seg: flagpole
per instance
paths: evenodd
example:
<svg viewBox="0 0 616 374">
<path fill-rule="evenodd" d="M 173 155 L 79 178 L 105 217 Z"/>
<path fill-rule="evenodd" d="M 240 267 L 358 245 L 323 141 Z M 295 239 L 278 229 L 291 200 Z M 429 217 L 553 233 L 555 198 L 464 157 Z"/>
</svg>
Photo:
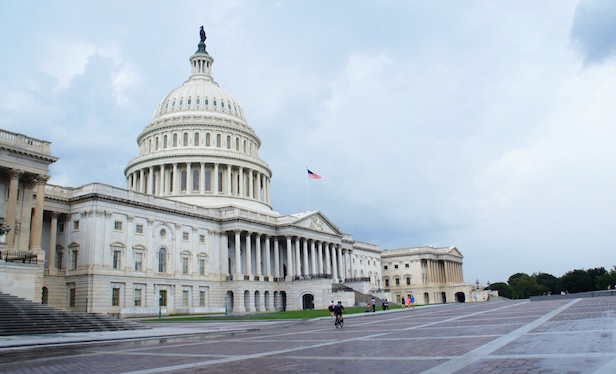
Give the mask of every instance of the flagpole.
<svg viewBox="0 0 616 374">
<path fill-rule="evenodd" d="M 307 212 L 309 212 L 309 179 L 310 178 L 306 177 L 306 190 L 307 208 Z M 306 166 L 306 170 L 308 170 L 307 168 Z"/>
</svg>

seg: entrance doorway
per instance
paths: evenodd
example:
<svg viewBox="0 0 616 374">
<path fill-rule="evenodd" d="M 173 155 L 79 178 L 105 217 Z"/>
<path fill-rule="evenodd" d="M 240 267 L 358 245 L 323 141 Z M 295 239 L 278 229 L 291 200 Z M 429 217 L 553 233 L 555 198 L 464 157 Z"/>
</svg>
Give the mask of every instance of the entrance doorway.
<svg viewBox="0 0 616 374">
<path fill-rule="evenodd" d="M 303 310 L 313 310 L 314 308 L 314 296 L 311 294 L 306 294 L 302 296 L 302 300 Z"/>
</svg>

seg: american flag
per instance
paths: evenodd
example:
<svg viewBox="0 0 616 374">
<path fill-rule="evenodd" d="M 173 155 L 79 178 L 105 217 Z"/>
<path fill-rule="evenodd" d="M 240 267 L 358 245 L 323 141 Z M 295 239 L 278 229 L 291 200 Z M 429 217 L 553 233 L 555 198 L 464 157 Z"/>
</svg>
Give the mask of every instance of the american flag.
<svg viewBox="0 0 616 374">
<path fill-rule="evenodd" d="M 308 178 L 317 179 L 321 179 L 321 176 L 315 173 L 314 173 L 308 169 L 307 168 Z"/>
</svg>

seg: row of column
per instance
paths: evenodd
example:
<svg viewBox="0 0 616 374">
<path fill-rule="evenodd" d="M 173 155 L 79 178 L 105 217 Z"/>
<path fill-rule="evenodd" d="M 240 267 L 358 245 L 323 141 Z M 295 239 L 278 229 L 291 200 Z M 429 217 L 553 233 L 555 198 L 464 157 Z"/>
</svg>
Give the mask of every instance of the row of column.
<svg viewBox="0 0 616 374">
<path fill-rule="evenodd" d="M 136 170 L 127 175 L 127 189 L 142 193 L 153 194 L 159 196 L 179 195 L 181 191 L 191 194 L 196 193 L 200 194 L 211 193 L 215 195 L 221 194 L 228 196 L 246 196 L 270 204 L 270 181 L 267 175 L 256 170 L 233 165 L 216 163 L 210 164 L 203 162 L 183 162 L 179 163 L 164 164 Z M 193 189 L 194 182 L 193 177 L 193 171 L 198 171 L 198 189 Z M 210 173 L 210 188 L 206 189 L 206 172 Z M 183 179 L 182 172 L 186 172 L 185 186 L 182 186 Z M 193 164 L 199 166 L 193 168 Z"/>
<path fill-rule="evenodd" d="M 446 260 L 427 260 L 428 280 L 429 283 L 463 283 L 463 277 L 462 264 L 458 262 Z"/>
<path fill-rule="evenodd" d="M 279 237 L 247 232 L 240 230 L 234 230 L 234 269 L 229 269 L 229 274 L 233 274 L 233 278 L 237 280 L 261 280 L 265 277 L 273 277 L 278 279 L 285 275 L 287 280 L 292 280 L 297 277 L 308 278 L 324 275 L 330 275 L 334 281 L 340 280 L 344 281 L 346 277 L 347 263 L 351 263 L 347 258 L 351 251 L 347 249 L 343 249 L 341 245 L 312 239 L 291 236 Z M 252 265 L 253 253 L 253 234 L 255 247 L 254 251 L 255 266 Z M 282 274 L 283 269 L 286 265 L 286 274 Z"/>
<path fill-rule="evenodd" d="M 4 223 L 12 229 L 6 234 L 6 247 L 8 251 L 24 251 L 41 252 L 41 242 L 44 204 L 45 186 L 49 176 L 43 175 L 30 176 L 27 180 L 23 201 L 23 213 L 21 217 L 18 217 L 17 206 L 17 200 L 20 178 L 26 173 L 22 170 L 12 168 L 9 172 L 10 179 L 7 211 Z M 17 232 L 18 221 L 21 232 L 29 226 L 29 244 L 27 248 L 22 245 L 17 249 L 15 237 Z M 36 188 L 36 197 L 34 214 L 31 217 L 31 205 L 32 191 Z"/>
</svg>

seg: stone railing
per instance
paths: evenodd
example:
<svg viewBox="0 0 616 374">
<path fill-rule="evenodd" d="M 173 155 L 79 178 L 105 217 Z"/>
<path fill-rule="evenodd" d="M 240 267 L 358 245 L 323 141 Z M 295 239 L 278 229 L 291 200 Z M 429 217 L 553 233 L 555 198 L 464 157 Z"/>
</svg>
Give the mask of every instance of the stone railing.
<svg viewBox="0 0 616 374">
<path fill-rule="evenodd" d="M 6 144 L 12 145 L 16 147 L 28 149 L 34 151 L 41 153 L 47 154 L 51 154 L 50 147 L 52 143 L 45 141 L 23 135 L 24 134 L 15 133 L 5 130 L 0 129 L 0 142 Z"/>
</svg>

